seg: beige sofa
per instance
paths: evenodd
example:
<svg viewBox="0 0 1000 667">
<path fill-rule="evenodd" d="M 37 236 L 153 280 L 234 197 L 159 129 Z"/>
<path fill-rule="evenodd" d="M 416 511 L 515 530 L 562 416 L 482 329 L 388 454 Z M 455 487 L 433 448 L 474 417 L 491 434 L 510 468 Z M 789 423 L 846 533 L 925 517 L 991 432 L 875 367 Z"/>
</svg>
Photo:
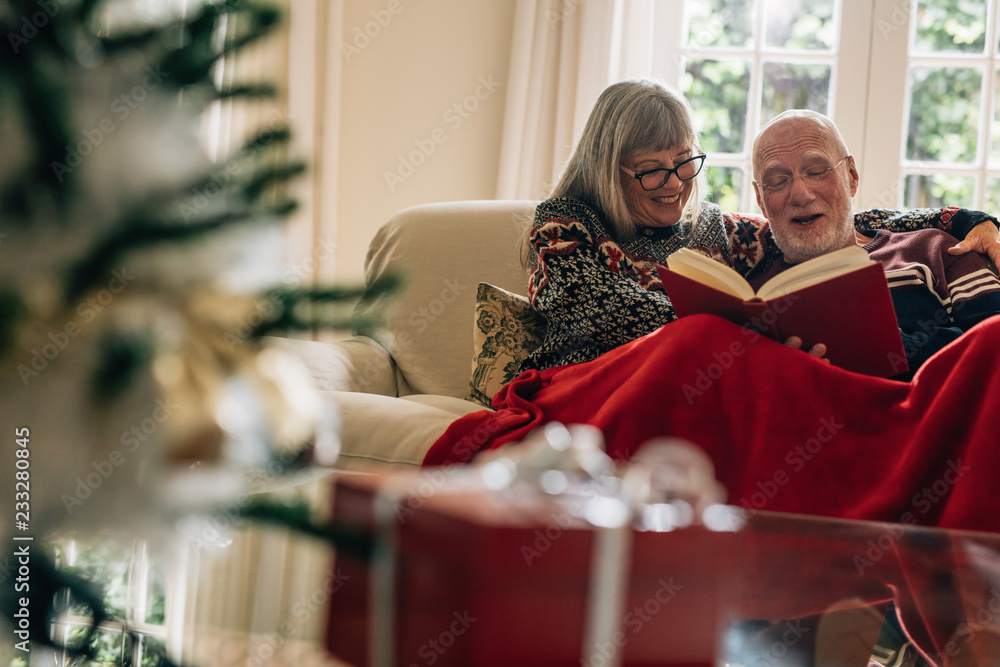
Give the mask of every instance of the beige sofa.
<svg viewBox="0 0 1000 667">
<path fill-rule="evenodd" d="M 398 213 L 380 228 L 370 246 L 364 267 L 367 284 L 386 274 L 398 274 L 403 280 L 402 289 L 357 310 L 360 314 L 378 317 L 381 330 L 371 335 L 357 335 L 334 344 L 277 338 L 275 342 L 304 358 L 317 385 L 338 406 L 342 422 L 341 433 L 342 447 L 338 467 L 351 468 L 374 465 L 417 466 L 430 446 L 455 418 L 484 407 L 468 400 L 474 350 L 473 341 L 477 286 L 482 281 L 518 294 L 526 292 L 526 275 L 519 264 L 517 242 L 524 224 L 530 220 L 537 201 L 464 201 L 417 206 Z"/>
</svg>

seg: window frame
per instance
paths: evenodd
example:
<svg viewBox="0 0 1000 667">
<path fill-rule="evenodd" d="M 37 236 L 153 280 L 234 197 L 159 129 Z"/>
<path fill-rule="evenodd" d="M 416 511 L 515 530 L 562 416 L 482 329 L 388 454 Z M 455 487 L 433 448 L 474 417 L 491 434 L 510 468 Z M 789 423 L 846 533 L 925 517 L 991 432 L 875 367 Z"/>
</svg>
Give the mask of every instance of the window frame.
<svg viewBox="0 0 1000 667">
<path fill-rule="evenodd" d="M 869 118 L 898 118 L 898 131 L 887 132 L 885 125 L 870 121 L 866 130 L 866 152 L 864 162 L 859 164 L 862 176 L 859 198 L 864 207 L 905 208 L 905 182 L 908 175 L 950 175 L 973 177 L 973 202 L 958 202 L 954 204 L 982 210 L 986 207 L 986 186 L 989 178 L 1000 178 L 1000 161 L 990 165 L 990 127 L 997 112 L 997 93 L 1000 64 L 998 45 L 1000 13 L 997 0 L 987 0 L 986 33 L 986 50 L 981 54 L 944 53 L 938 54 L 913 54 L 916 26 L 912 18 L 917 10 L 917 0 L 874 0 L 874 19 L 872 33 L 872 60 L 880 65 L 872 68 L 868 110 Z M 906 156 L 906 138 L 908 133 L 912 83 L 909 68 L 915 65 L 938 67 L 981 67 L 984 74 L 981 86 L 982 112 L 977 133 L 977 157 L 971 164 L 908 160 Z"/>
<path fill-rule="evenodd" d="M 739 211 L 759 213 L 753 191 L 751 158 L 752 140 L 760 126 L 760 113 L 763 91 L 763 67 L 766 62 L 831 64 L 831 78 L 827 112 L 838 126 L 855 157 L 863 155 L 866 135 L 865 118 L 868 111 L 869 77 L 847 76 L 846 72 L 867 71 L 871 50 L 871 33 L 873 29 L 873 0 L 840 0 L 835 7 L 833 20 L 837 22 L 837 41 L 831 51 L 780 49 L 766 46 L 764 32 L 766 16 L 764 0 L 752 0 L 754 31 L 751 47 L 713 47 L 686 44 L 689 27 L 683 0 L 660 0 L 655 4 L 654 18 L 656 39 L 654 43 L 652 74 L 684 93 L 682 83 L 686 57 L 711 58 L 739 58 L 749 60 L 751 71 L 745 131 L 746 143 L 741 153 L 710 154 L 706 166 L 742 168 L 743 174 Z M 851 48 L 843 48 L 846 39 L 857 34 L 865 37 L 859 41 L 853 39 Z M 861 102 L 844 103 L 844 99 Z"/>
<path fill-rule="evenodd" d="M 124 584 L 126 592 L 124 621 L 106 620 L 96 626 L 99 633 L 119 634 L 121 638 L 120 660 L 124 660 L 126 652 L 131 665 L 142 666 L 147 637 L 159 640 L 170 658 L 179 662 L 180 650 L 178 617 L 183 614 L 183 594 L 177 595 L 183 589 L 177 583 L 183 581 L 185 566 L 183 562 L 171 563 L 164 568 L 164 618 L 162 624 L 147 622 L 146 615 L 152 565 L 148 546 L 143 540 L 133 540 L 127 555 L 122 556 L 128 563 Z M 93 617 L 73 614 L 67 611 L 52 621 L 50 632 L 58 644 L 65 645 L 74 630 L 91 627 Z M 81 545 L 74 539 L 59 540 L 56 566 L 60 568 L 76 566 L 80 559 Z M 73 660 L 66 650 L 54 652 L 55 664 L 59 666 L 72 664 Z M 69 592 L 63 592 L 64 602 L 68 604 Z M 138 642 L 127 635 L 132 632 Z"/>
</svg>

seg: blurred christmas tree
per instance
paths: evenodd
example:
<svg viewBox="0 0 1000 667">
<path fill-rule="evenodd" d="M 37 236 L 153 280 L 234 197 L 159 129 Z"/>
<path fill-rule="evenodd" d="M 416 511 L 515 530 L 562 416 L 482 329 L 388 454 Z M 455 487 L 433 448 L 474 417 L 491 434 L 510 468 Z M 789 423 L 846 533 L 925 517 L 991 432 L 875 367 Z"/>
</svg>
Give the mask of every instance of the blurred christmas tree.
<svg viewBox="0 0 1000 667">
<path fill-rule="evenodd" d="M 219 87 L 213 74 L 220 60 L 271 31 L 280 17 L 272 7 L 240 1 L 162 4 L 153 20 L 131 0 L 17 0 L 0 4 L 0 193 L 0 419 L 4 475 L 0 482 L 0 507 L 7 518 L 24 509 L 25 518 L 8 529 L 19 536 L 42 535 L 67 525 L 92 530 L 110 525 L 143 533 L 237 492 L 244 470 L 283 453 L 282 461 L 297 461 L 336 437 L 301 365 L 262 344 L 264 332 L 343 324 L 315 319 L 308 305 L 356 300 L 361 290 L 274 289 L 280 269 L 280 222 L 294 207 L 283 186 L 305 166 L 286 157 L 289 127 L 267 127 L 221 161 L 208 159 L 198 132 L 206 109 L 219 101 L 272 95 L 272 87 L 256 82 Z M 31 576 L 40 578 L 30 601 L 36 619 L 49 617 L 53 590 L 69 581 L 39 565 Z M 263 517 L 312 529 L 303 516 L 263 510 Z M 0 603 L 10 618 L 18 603 L 5 588 Z M 49 641 L 44 623 L 34 622 L 32 641 Z M 254 304 L 263 294 L 274 306 L 263 317 Z M 24 475 L 15 479 L 13 462 L 23 461 Z"/>
</svg>

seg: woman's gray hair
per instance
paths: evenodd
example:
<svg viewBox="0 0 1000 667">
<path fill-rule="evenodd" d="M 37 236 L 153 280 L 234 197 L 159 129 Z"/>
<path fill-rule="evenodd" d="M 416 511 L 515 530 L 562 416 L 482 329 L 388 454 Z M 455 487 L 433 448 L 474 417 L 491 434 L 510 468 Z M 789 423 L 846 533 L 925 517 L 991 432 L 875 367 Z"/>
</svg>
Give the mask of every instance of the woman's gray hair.
<svg viewBox="0 0 1000 667">
<path fill-rule="evenodd" d="M 602 92 L 591 112 L 578 143 L 549 197 L 570 197 L 581 201 L 601 212 L 612 227 L 611 232 L 617 242 L 625 242 L 635 235 L 638 227 L 631 214 L 620 181 L 619 165 L 630 156 L 678 147 L 690 147 L 698 151 L 699 138 L 693 127 L 690 105 L 682 95 L 662 83 L 645 78 L 614 83 Z M 697 222 L 701 207 L 700 175 L 695 181 L 681 221 Z M 530 255 L 530 225 L 524 240 Z M 693 230 L 692 224 L 687 226 L 689 235 Z"/>
<path fill-rule="evenodd" d="M 621 185 L 619 165 L 630 156 L 678 147 L 698 147 L 699 139 L 693 127 L 690 105 L 684 97 L 664 84 L 652 80 L 641 79 L 623 81 L 608 86 L 599 97 L 589 117 L 577 146 L 550 196 L 576 198 L 601 211 L 614 228 L 613 233 L 620 242 L 635 235 L 637 227 L 628 208 Z M 696 219 L 700 201 L 700 189 L 696 180 L 685 210 L 685 219 Z"/>
</svg>

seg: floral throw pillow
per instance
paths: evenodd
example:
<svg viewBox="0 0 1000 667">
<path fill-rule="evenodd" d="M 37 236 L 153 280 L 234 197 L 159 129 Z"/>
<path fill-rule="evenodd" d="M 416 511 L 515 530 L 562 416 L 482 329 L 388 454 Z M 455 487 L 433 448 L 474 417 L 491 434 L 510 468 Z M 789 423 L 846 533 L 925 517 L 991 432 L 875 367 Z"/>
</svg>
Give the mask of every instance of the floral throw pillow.
<svg viewBox="0 0 1000 667">
<path fill-rule="evenodd" d="M 474 353 L 469 395 L 467 399 L 489 407 L 493 397 L 500 388 L 514 378 L 521 363 L 532 351 L 541 345 L 545 334 L 545 319 L 531 307 L 527 298 L 486 283 L 478 284 L 474 329 Z"/>
</svg>

